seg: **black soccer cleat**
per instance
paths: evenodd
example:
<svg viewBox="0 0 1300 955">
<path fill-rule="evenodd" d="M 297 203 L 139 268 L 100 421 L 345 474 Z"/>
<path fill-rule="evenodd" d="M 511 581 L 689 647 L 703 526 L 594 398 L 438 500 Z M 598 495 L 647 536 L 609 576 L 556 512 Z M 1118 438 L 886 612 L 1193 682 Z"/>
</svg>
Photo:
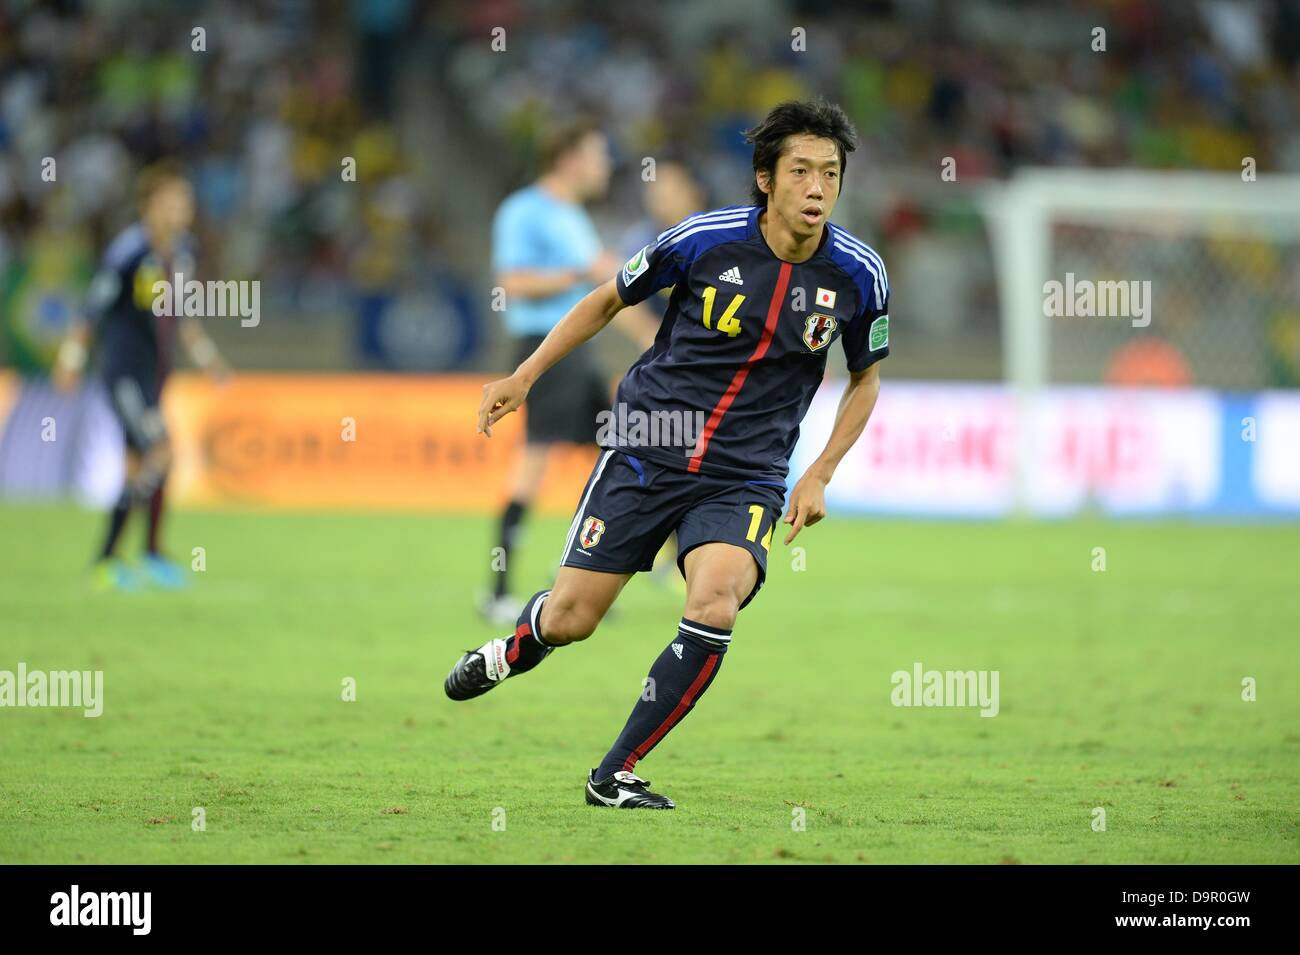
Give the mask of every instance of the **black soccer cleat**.
<svg viewBox="0 0 1300 955">
<path fill-rule="evenodd" d="M 628 771 L 618 771 L 601 780 L 595 780 L 595 768 L 589 772 L 585 791 L 587 805 L 615 808 L 674 809 L 675 805 L 670 798 L 649 791 L 650 782 Z"/>
<path fill-rule="evenodd" d="M 481 696 L 498 685 L 509 675 L 509 666 L 505 660 L 507 639 L 493 639 L 478 649 L 465 652 L 446 677 L 444 684 L 446 694 L 451 700 L 462 701 Z"/>
</svg>

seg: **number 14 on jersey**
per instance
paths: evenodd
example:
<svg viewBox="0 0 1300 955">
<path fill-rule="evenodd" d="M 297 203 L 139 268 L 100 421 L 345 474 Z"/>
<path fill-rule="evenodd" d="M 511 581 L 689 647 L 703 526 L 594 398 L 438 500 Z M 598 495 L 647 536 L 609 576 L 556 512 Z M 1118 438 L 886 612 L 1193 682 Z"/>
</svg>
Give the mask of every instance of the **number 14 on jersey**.
<svg viewBox="0 0 1300 955">
<path fill-rule="evenodd" d="M 733 298 L 717 321 L 716 330 L 726 333 L 730 337 L 736 337 L 742 330 L 740 323 L 736 313 L 747 296 L 740 294 L 735 294 Z M 710 286 L 703 291 L 703 324 L 706 329 L 714 329 L 711 323 L 714 301 L 717 291 L 716 287 Z"/>
</svg>

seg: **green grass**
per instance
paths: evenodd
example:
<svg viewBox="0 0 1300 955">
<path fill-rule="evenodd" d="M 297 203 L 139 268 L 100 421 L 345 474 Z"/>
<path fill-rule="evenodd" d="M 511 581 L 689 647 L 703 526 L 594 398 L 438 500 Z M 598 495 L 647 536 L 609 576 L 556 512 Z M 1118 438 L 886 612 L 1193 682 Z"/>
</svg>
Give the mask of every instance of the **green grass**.
<svg viewBox="0 0 1300 955">
<path fill-rule="evenodd" d="M 557 652 L 539 669 L 472 703 L 451 704 L 440 682 L 460 651 L 493 635 L 473 614 L 470 596 L 487 578 L 490 522 L 472 517 L 175 513 L 166 533 L 174 553 L 205 547 L 207 567 L 187 593 L 91 594 L 83 561 L 100 531 L 100 517 L 74 508 L 0 508 L 0 669 L 103 669 L 106 705 L 98 720 L 65 709 L 0 709 L 0 862 L 819 862 L 1228 863 L 1300 861 L 1300 702 L 1295 647 L 1300 628 L 1300 528 L 1131 523 L 911 523 L 832 519 L 805 532 L 806 570 L 797 572 L 777 539 L 766 589 L 740 617 L 726 665 L 699 707 L 638 769 L 679 803 L 675 813 L 609 812 L 583 805 L 582 781 L 620 729 L 648 666 L 674 632 L 682 597 L 638 576 L 592 640 Z M 999 670 L 1001 711 L 892 707 L 890 675 L 916 661 L 930 669 Z M 520 588 L 546 585 L 567 520 L 531 521 L 516 575 Z M 1107 571 L 1092 572 L 1092 548 L 1106 547 Z M 206 832 L 191 831 L 192 807 L 206 808 Z M 1257 680 L 1258 701 L 1241 700 L 1242 678 Z M 344 677 L 357 680 L 357 701 L 340 700 Z M 1091 830 L 1093 808 L 1106 809 L 1106 832 Z M 806 831 L 792 831 L 793 808 L 806 808 Z"/>
</svg>

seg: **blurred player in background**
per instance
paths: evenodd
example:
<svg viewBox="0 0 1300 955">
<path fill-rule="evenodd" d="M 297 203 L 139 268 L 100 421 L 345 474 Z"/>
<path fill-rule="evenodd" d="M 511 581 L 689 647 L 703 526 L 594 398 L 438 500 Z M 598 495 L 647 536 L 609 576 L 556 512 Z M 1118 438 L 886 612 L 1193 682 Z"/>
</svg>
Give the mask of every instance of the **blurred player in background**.
<svg viewBox="0 0 1300 955">
<path fill-rule="evenodd" d="M 605 196 L 612 170 L 607 139 L 598 126 L 588 120 L 577 120 L 551 129 L 541 145 L 541 175 L 536 182 L 507 196 L 497 211 L 492 227 L 492 262 L 497 284 L 506 294 L 505 325 L 515 342 L 514 364 L 524 361 L 571 308 L 620 265 L 616 254 L 605 250 L 582 204 Z M 509 625 L 518 615 L 522 601 L 510 594 L 508 576 L 520 526 L 543 480 L 550 451 L 555 443 L 595 444 L 598 414 L 611 406 L 610 386 L 588 344 L 571 351 L 538 380 L 530 396 L 523 453 L 510 480 L 509 497 L 500 519 L 498 540 L 503 569 L 494 571 L 490 594 L 481 602 L 480 611 L 493 625 Z M 653 328 L 643 315 L 630 317 L 619 325 L 645 349 L 653 341 Z"/>
<path fill-rule="evenodd" d="M 656 162 L 654 177 L 644 184 L 643 195 L 646 215 L 627 229 L 619 244 L 627 259 L 648 244 L 653 243 L 659 234 L 706 205 L 705 190 L 690 168 L 684 161 L 674 158 L 663 158 Z M 666 304 L 670 290 L 664 289 L 659 294 Z"/>
<path fill-rule="evenodd" d="M 147 510 L 148 522 L 143 569 L 147 582 L 174 589 L 185 585 L 185 571 L 165 557 L 160 545 L 165 483 L 171 463 L 171 449 L 161 410 L 161 393 L 173 364 L 176 335 L 180 334 L 194 363 L 221 379 L 227 370 L 213 342 L 195 317 L 176 318 L 169 309 L 154 309 L 159 297 L 155 282 L 173 283 L 178 272 L 186 282 L 195 277 L 193 242 L 189 232 L 195 216 L 193 188 L 178 167 L 163 163 L 142 171 L 137 188 L 140 218 L 111 241 L 88 291 L 84 321 L 73 328 L 61 346 L 54 371 L 55 383 L 63 390 L 75 389 L 92 347 L 97 371 L 102 379 L 125 440 L 126 480 L 120 496 L 108 517 L 108 525 L 96 566 L 96 585 L 102 589 L 132 589 L 141 583 L 136 573 L 117 557 L 119 541 L 133 507 Z"/>
<path fill-rule="evenodd" d="M 538 665 L 556 648 L 589 638 L 634 572 L 647 571 L 670 532 L 678 533 L 678 567 L 686 581 L 685 607 L 675 635 L 653 663 L 642 693 L 614 744 L 586 779 L 587 804 L 623 809 L 673 809 L 675 804 L 632 770 L 693 709 L 719 672 L 737 616 L 763 585 L 771 540 L 779 520 L 791 525 L 785 544 L 825 516 L 825 488 L 840 461 L 863 432 L 879 393 L 878 362 L 888 355 L 888 278 L 879 255 L 830 220 L 856 134 L 842 109 L 824 102 L 786 102 L 746 134 L 753 147 L 752 205 L 726 207 L 686 218 L 635 254 L 616 275 L 581 300 L 509 378 L 486 384 L 477 426 L 489 436 L 491 424 L 522 405 L 539 376 L 610 323 L 621 310 L 673 286 L 654 347 L 638 359 L 620 383 L 615 401 L 629 421 L 608 438 L 577 505 L 553 588 L 533 594 L 518 617 L 514 633 L 464 653 L 445 679 L 444 690 L 453 701 L 473 698 Z M 827 444 L 786 497 L 786 478 L 801 423 L 824 376 L 830 346 L 838 339 L 850 372 Z M 666 442 L 648 438 L 638 424 L 653 416 L 702 421 L 700 433 Z M 790 652 L 799 653 L 797 635 L 791 635 Z"/>
<path fill-rule="evenodd" d="M 686 162 L 668 155 L 657 160 L 653 177 L 645 183 L 643 192 L 646 216 L 628 229 L 622 238 L 621 247 L 625 259 L 630 258 L 639 250 L 655 242 L 658 235 L 698 210 L 707 207 L 705 190 Z M 684 584 L 676 569 L 677 544 L 675 531 L 656 556 L 651 576 L 657 584 L 684 591 Z M 660 309 L 667 306 L 672 290 L 670 286 L 657 292 L 654 299 Z"/>
</svg>

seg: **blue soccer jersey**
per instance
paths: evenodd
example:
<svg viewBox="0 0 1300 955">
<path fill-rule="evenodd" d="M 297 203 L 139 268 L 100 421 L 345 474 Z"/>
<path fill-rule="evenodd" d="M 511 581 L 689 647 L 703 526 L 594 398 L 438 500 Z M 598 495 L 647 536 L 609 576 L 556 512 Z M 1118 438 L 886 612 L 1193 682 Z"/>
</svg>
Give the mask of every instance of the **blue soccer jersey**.
<svg viewBox="0 0 1300 955">
<path fill-rule="evenodd" d="M 673 287 L 654 345 L 633 364 L 619 385 L 614 411 L 600 443 L 686 471 L 730 475 L 750 480 L 784 482 L 802 420 L 823 377 L 829 348 L 839 339 L 850 371 L 862 371 L 888 354 L 888 278 L 879 254 L 844 230 L 828 222 L 817 252 L 802 264 L 783 261 L 770 250 L 758 226 L 759 206 L 734 206 L 686 218 L 633 256 L 615 279 L 619 296 L 629 306 L 643 301 L 662 288 Z"/>
<path fill-rule="evenodd" d="M 118 234 L 105 252 L 101 266 L 88 290 L 85 309 L 95 335 L 95 345 L 102 374 L 110 380 L 123 375 L 141 377 L 161 383 L 173 366 L 176 335 L 176 318 L 169 311 L 155 316 L 156 282 L 173 283 L 179 271 L 185 281 L 194 278 L 195 264 L 193 240 L 187 235 L 180 238 L 172 255 L 166 260 L 152 249 L 146 229 L 141 223 L 135 223 Z"/>
</svg>

